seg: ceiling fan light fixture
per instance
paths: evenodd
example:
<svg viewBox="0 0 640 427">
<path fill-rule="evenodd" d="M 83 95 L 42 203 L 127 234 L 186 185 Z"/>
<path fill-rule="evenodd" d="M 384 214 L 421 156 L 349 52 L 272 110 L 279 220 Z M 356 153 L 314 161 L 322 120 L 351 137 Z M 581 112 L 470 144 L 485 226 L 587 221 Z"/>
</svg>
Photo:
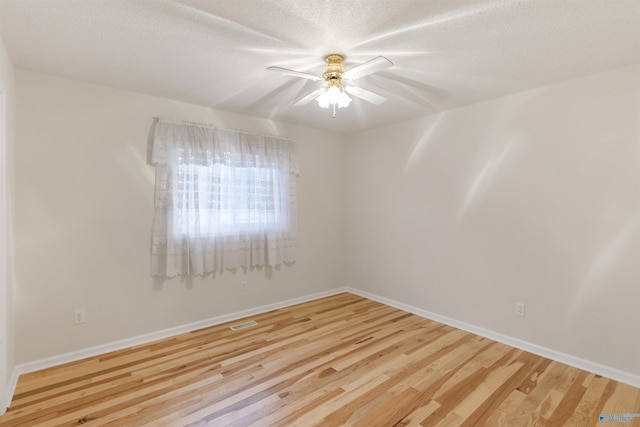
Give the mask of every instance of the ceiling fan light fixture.
<svg viewBox="0 0 640 427">
<path fill-rule="evenodd" d="M 318 103 L 321 108 L 329 108 L 330 105 L 337 106 L 340 108 L 348 107 L 351 102 L 351 98 L 346 94 L 341 86 L 333 85 L 330 84 L 316 99 Z"/>
<path fill-rule="evenodd" d="M 342 75 L 344 72 L 344 67 L 343 65 L 344 57 L 333 53 L 325 58 L 327 65 L 324 70 L 323 77 L 327 83 L 326 88 L 316 99 L 321 108 L 326 108 L 333 107 L 333 115 L 334 119 L 336 107 L 341 108 L 348 107 L 351 102 L 351 98 L 346 93 L 342 81 Z"/>
</svg>

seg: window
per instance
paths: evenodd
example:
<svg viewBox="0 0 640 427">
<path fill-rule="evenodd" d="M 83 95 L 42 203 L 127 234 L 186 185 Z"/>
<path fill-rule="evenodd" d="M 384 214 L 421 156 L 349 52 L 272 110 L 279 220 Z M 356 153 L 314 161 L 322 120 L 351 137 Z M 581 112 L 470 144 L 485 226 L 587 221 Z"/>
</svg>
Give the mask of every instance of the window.
<svg viewBox="0 0 640 427">
<path fill-rule="evenodd" d="M 171 276 L 182 274 L 206 274 L 226 268 L 251 267 L 258 265 L 274 265 L 295 260 L 296 192 L 297 161 L 293 142 L 281 138 L 249 134 L 214 128 L 210 126 L 164 120 L 154 122 L 151 161 L 156 167 L 155 213 L 152 240 L 152 275 Z"/>
<path fill-rule="evenodd" d="M 195 233 L 205 235 L 227 235 L 244 232 L 260 232 L 264 230 L 283 231 L 289 227 L 288 203 L 288 172 L 272 168 L 232 167 L 221 164 L 206 166 L 183 164 L 178 165 L 178 199 L 182 205 L 174 225 L 176 235 L 191 235 Z M 190 207 L 197 204 L 197 208 Z"/>
</svg>

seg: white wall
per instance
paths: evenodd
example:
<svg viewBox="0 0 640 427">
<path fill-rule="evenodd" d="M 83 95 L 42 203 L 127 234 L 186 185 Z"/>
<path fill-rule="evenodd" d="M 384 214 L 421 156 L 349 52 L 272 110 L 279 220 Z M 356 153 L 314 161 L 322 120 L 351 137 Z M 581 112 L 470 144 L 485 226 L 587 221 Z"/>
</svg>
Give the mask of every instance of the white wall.
<svg viewBox="0 0 640 427">
<path fill-rule="evenodd" d="M 628 372 L 640 374 L 640 266 L 640 66 L 636 65 L 346 137 L 21 70 L 16 71 L 16 124 L 14 169 L 16 362 L 21 363 L 347 285 L 467 323 Z M 148 132 L 153 115 L 213 123 L 221 127 L 286 136 L 297 141 L 301 167 L 299 182 L 299 248 L 297 265 L 273 271 L 230 272 L 203 279 L 157 281 L 149 278 L 149 237 L 153 207 L 153 170 L 145 161 Z M 73 309 L 86 307 L 89 321 L 83 326 L 72 325 Z M 526 318 L 514 316 L 514 302 L 527 304 Z M 240 292 L 240 281 L 248 280 L 249 293 Z"/>
<path fill-rule="evenodd" d="M 298 126 L 282 124 L 187 104 L 21 70 L 15 75 L 18 94 L 15 166 L 15 263 L 17 287 L 15 302 L 17 362 L 22 363 L 81 349 L 331 289 L 344 285 L 344 137 Z M 298 180 L 298 256 L 295 265 L 276 269 L 230 272 L 204 278 L 153 280 L 149 274 L 149 247 L 153 208 L 154 169 L 146 164 L 148 134 L 154 115 L 213 124 L 226 128 L 285 136 L 296 141 L 301 173 Z M 75 308 L 87 308 L 87 323 L 74 327 L 72 313 Z M 248 292 L 242 294 L 240 284 L 245 279 L 248 283 Z"/>
<path fill-rule="evenodd" d="M 640 67 L 635 65 L 358 134 L 347 145 L 347 282 L 352 286 L 395 301 L 570 355 L 637 375 L 640 369 Z M 514 316 L 515 302 L 526 303 L 526 317 Z"/>
<path fill-rule="evenodd" d="M 0 110 L 4 109 L 4 123 L 4 135 L 0 135 L 0 415 L 4 412 L 7 403 L 11 380 L 10 375 L 13 371 L 15 365 L 14 352 L 14 321 L 12 299 L 13 298 L 10 254 L 11 246 L 10 240 L 11 194 L 10 172 L 13 141 L 14 117 L 14 69 L 3 42 L 0 38 L 0 91 L 4 96 L 5 106 L 0 106 Z"/>
</svg>

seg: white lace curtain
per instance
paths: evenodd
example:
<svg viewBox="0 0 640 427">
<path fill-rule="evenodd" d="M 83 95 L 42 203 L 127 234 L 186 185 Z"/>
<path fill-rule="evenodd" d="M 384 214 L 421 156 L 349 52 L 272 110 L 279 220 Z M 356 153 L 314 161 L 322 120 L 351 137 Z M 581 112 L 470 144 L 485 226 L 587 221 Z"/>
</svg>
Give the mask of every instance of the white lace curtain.
<svg viewBox="0 0 640 427">
<path fill-rule="evenodd" d="M 241 267 L 248 268 L 260 265 L 274 265 L 295 261 L 296 233 L 296 180 L 298 166 L 294 142 L 280 138 L 221 129 L 207 125 L 160 119 L 155 119 L 152 128 L 150 160 L 156 168 L 155 199 L 155 213 L 152 231 L 151 258 L 151 272 L 153 276 L 200 275 Z"/>
</svg>

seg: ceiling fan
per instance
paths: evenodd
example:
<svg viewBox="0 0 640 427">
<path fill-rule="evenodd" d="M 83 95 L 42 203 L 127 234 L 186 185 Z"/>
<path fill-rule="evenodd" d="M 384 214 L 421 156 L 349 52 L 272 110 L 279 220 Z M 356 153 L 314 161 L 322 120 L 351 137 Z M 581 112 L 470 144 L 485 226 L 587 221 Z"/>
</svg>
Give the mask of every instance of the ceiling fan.
<svg viewBox="0 0 640 427">
<path fill-rule="evenodd" d="M 326 108 L 333 107 L 333 118 L 336 114 L 336 106 L 340 108 L 347 107 L 351 101 L 349 94 L 374 104 L 378 105 L 386 101 L 385 97 L 365 89 L 351 85 L 353 81 L 359 78 L 393 66 L 392 62 L 383 56 L 379 56 L 370 60 L 347 71 L 343 64 L 345 57 L 339 54 L 332 54 L 325 57 L 326 64 L 323 74 L 319 76 L 275 66 L 271 66 L 266 69 L 289 75 L 317 81 L 325 80 L 326 86 L 319 88 L 304 96 L 292 105 L 297 106 L 304 106 L 315 98 L 321 107 Z"/>
</svg>

